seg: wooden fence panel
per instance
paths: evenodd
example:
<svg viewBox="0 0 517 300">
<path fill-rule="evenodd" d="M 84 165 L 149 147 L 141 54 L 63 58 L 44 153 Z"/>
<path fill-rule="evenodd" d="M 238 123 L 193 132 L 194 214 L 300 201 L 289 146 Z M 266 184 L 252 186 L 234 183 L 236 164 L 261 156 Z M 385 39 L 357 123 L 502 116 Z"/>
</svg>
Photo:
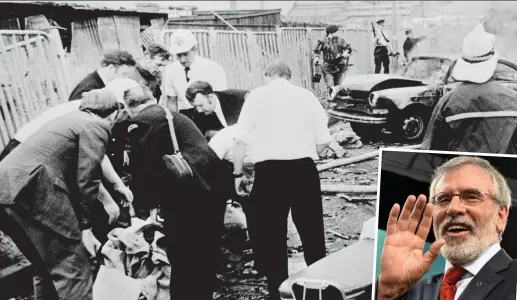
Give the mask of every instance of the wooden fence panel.
<svg viewBox="0 0 517 300">
<path fill-rule="evenodd" d="M 256 71 L 255 80 L 253 80 L 253 86 L 255 87 L 259 86 L 264 83 L 264 72 L 268 65 L 280 59 L 280 50 L 278 40 L 278 36 L 276 32 L 253 32 L 251 36 L 257 51 L 255 56 L 253 60 L 256 61 Z"/>
<path fill-rule="evenodd" d="M 210 58 L 220 63 L 225 69 L 228 75 L 229 87 L 257 87 L 264 83 L 263 72 L 267 65 L 275 61 L 282 59 L 289 64 L 293 72 L 293 82 L 302 86 L 313 90 L 318 96 L 323 97 L 327 92 L 323 79 L 317 84 L 312 84 L 311 64 L 313 50 L 317 43 L 317 40 L 325 35 L 325 28 L 279 28 L 277 32 L 235 31 L 192 30 L 199 43 L 198 51 L 199 55 Z M 350 60 L 352 65 L 347 74 L 349 75 L 369 73 L 373 72 L 374 65 L 373 60 L 373 48 L 371 34 L 368 30 L 363 29 L 353 30 L 346 30 L 340 29 L 339 33 L 350 44 L 355 51 Z M 176 29 L 166 29 L 161 32 L 159 39 L 167 48 L 170 44 L 170 37 Z"/>
<path fill-rule="evenodd" d="M 247 34 L 243 32 L 227 31 L 216 31 L 216 45 L 218 56 L 220 60 L 214 58 L 214 60 L 221 64 L 226 71 L 229 88 L 246 89 L 250 89 L 254 86 L 253 81 L 256 80 L 252 73 L 254 72 L 251 61 L 252 51 L 249 46 L 248 38 Z"/>
<path fill-rule="evenodd" d="M 309 44 L 309 33 L 307 28 L 281 28 L 280 30 L 281 55 L 281 59 L 287 63 L 291 67 L 292 73 L 292 82 L 305 88 L 312 88 L 311 71 L 310 73 L 311 56 L 310 54 L 312 50 Z"/>
<path fill-rule="evenodd" d="M 66 100 L 70 90 L 70 86 L 65 69 L 63 49 L 58 47 L 58 43 L 49 35 L 43 32 L 36 31 L 0 30 L 0 70 L 5 70 L 0 77 L 0 112 L 2 116 L 0 120 L 0 151 L 23 125 L 47 108 L 58 104 Z M 6 40 L 17 40 L 21 39 L 24 41 L 14 44 L 6 45 L 2 42 Z"/>
</svg>

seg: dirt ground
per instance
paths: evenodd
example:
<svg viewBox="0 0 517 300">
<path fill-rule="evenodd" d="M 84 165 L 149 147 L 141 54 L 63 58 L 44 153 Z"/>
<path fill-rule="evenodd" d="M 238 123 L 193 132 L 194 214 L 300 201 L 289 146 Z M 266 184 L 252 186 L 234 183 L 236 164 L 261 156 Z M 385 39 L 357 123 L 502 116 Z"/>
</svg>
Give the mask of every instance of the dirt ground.
<svg viewBox="0 0 517 300">
<path fill-rule="evenodd" d="M 328 254 L 339 250 L 357 241 L 360 235 L 363 223 L 376 215 L 376 193 L 362 194 L 355 193 L 345 194 L 325 194 L 321 195 L 323 199 L 324 219 L 326 234 L 326 245 Z M 237 251 L 233 251 L 223 248 L 223 262 L 221 268 L 221 277 L 222 283 L 213 299 L 240 300 L 256 300 L 267 299 L 266 280 L 257 276 L 251 276 L 243 274 L 250 270 L 250 255 Z M 350 185 L 377 186 L 379 159 L 375 158 L 357 163 L 324 171 L 319 174 L 322 184 L 340 184 Z M 295 226 L 290 219 L 288 237 L 289 269 L 290 276 L 306 267 L 303 256 L 303 249 Z M 346 149 L 345 157 L 353 157 L 388 146 L 401 146 L 405 144 L 391 142 L 370 142 L 357 149 Z M 318 164 L 328 162 L 334 159 L 320 160 Z M 391 140 L 388 135 L 384 140 Z M 336 233 L 343 237 L 336 237 L 335 233 Z"/>
<path fill-rule="evenodd" d="M 362 194 L 355 193 L 339 194 L 331 194 L 323 193 L 323 202 L 327 252 L 329 254 L 345 247 L 358 240 L 360 235 L 363 223 L 375 215 L 376 209 L 376 193 Z M 244 248 L 238 249 L 234 247 L 222 247 L 222 261 L 219 273 L 220 285 L 213 299 L 244 300 L 253 300 L 266 299 L 267 292 L 265 279 L 258 274 L 249 274 L 252 269 L 252 256 L 249 251 Z M 322 184 L 335 184 L 373 186 L 377 186 L 378 157 L 354 164 L 336 168 L 321 172 L 320 176 Z M 303 257 L 303 251 L 299 237 L 292 220 L 290 220 L 288 234 L 289 274 L 293 274 L 306 267 Z M 391 142 L 375 142 L 364 144 L 361 148 L 349 149 L 345 146 L 345 152 L 343 157 L 352 157 L 378 149 L 384 146 L 398 146 L 402 145 Z M 329 162 L 337 158 L 318 160 L 318 164 Z M 28 300 L 32 297 L 16 297 L 17 300 Z"/>
</svg>

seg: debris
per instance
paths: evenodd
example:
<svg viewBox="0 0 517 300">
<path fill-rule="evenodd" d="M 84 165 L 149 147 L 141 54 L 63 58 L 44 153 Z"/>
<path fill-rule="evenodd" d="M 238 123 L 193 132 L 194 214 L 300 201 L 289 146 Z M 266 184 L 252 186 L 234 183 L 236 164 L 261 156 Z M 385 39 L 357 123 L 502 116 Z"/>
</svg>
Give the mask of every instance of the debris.
<svg viewBox="0 0 517 300">
<path fill-rule="evenodd" d="M 348 236 L 346 236 L 335 231 L 331 230 L 327 230 L 327 232 L 333 234 L 333 235 L 342 239 L 348 240 L 351 238 Z"/>
<path fill-rule="evenodd" d="M 347 201 L 352 201 L 352 198 L 351 198 L 345 194 L 343 193 L 339 193 L 336 195 L 338 198 L 342 198 Z"/>
<path fill-rule="evenodd" d="M 333 151 L 334 154 L 339 158 L 343 157 L 346 153 L 346 151 L 338 142 L 334 141 L 333 141 L 329 144 L 328 148 Z"/>
<path fill-rule="evenodd" d="M 319 172 L 329 169 L 337 167 L 354 163 L 373 158 L 378 156 L 380 151 L 376 150 L 375 151 L 367 152 L 367 153 L 356 156 L 353 157 L 340 159 L 335 161 L 320 165 L 317 166 Z"/>
<path fill-rule="evenodd" d="M 354 186 L 339 184 L 334 184 L 332 185 L 321 185 L 321 190 L 322 192 L 333 193 L 376 193 L 377 191 L 377 187 L 375 186 Z"/>
</svg>

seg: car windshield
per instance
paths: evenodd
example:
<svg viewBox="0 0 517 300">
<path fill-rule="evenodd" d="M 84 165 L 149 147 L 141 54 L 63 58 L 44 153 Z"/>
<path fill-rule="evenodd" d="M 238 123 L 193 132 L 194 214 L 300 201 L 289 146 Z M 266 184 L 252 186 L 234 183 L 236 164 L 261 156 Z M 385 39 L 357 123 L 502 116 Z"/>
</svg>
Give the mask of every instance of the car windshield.
<svg viewBox="0 0 517 300">
<path fill-rule="evenodd" d="M 451 61 L 447 59 L 439 58 L 414 58 L 406 67 L 401 73 L 402 76 L 408 77 L 413 79 L 422 80 L 428 81 L 443 80 L 447 73 L 448 69 L 451 65 Z"/>
</svg>

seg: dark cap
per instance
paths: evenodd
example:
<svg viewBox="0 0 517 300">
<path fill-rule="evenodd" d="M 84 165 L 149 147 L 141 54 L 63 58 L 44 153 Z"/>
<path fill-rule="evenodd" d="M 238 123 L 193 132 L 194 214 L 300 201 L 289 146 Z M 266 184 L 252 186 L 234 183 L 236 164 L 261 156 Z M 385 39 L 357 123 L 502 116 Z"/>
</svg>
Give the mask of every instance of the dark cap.
<svg viewBox="0 0 517 300">
<path fill-rule="evenodd" d="M 405 32 L 406 35 L 412 33 L 412 30 L 410 29 L 406 29 Z"/>
<path fill-rule="evenodd" d="M 379 19 L 376 23 L 379 25 L 383 25 L 385 21 L 386 20 L 382 19 L 380 21 Z"/>
<path fill-rule="evenodd" d="M 326 30 L 327 34 L 329 34 L 334 33 L 338 31 L 338 26 L 336 25 L 330 25 L 328 26 L 327 26 Z"/>
</svg>

